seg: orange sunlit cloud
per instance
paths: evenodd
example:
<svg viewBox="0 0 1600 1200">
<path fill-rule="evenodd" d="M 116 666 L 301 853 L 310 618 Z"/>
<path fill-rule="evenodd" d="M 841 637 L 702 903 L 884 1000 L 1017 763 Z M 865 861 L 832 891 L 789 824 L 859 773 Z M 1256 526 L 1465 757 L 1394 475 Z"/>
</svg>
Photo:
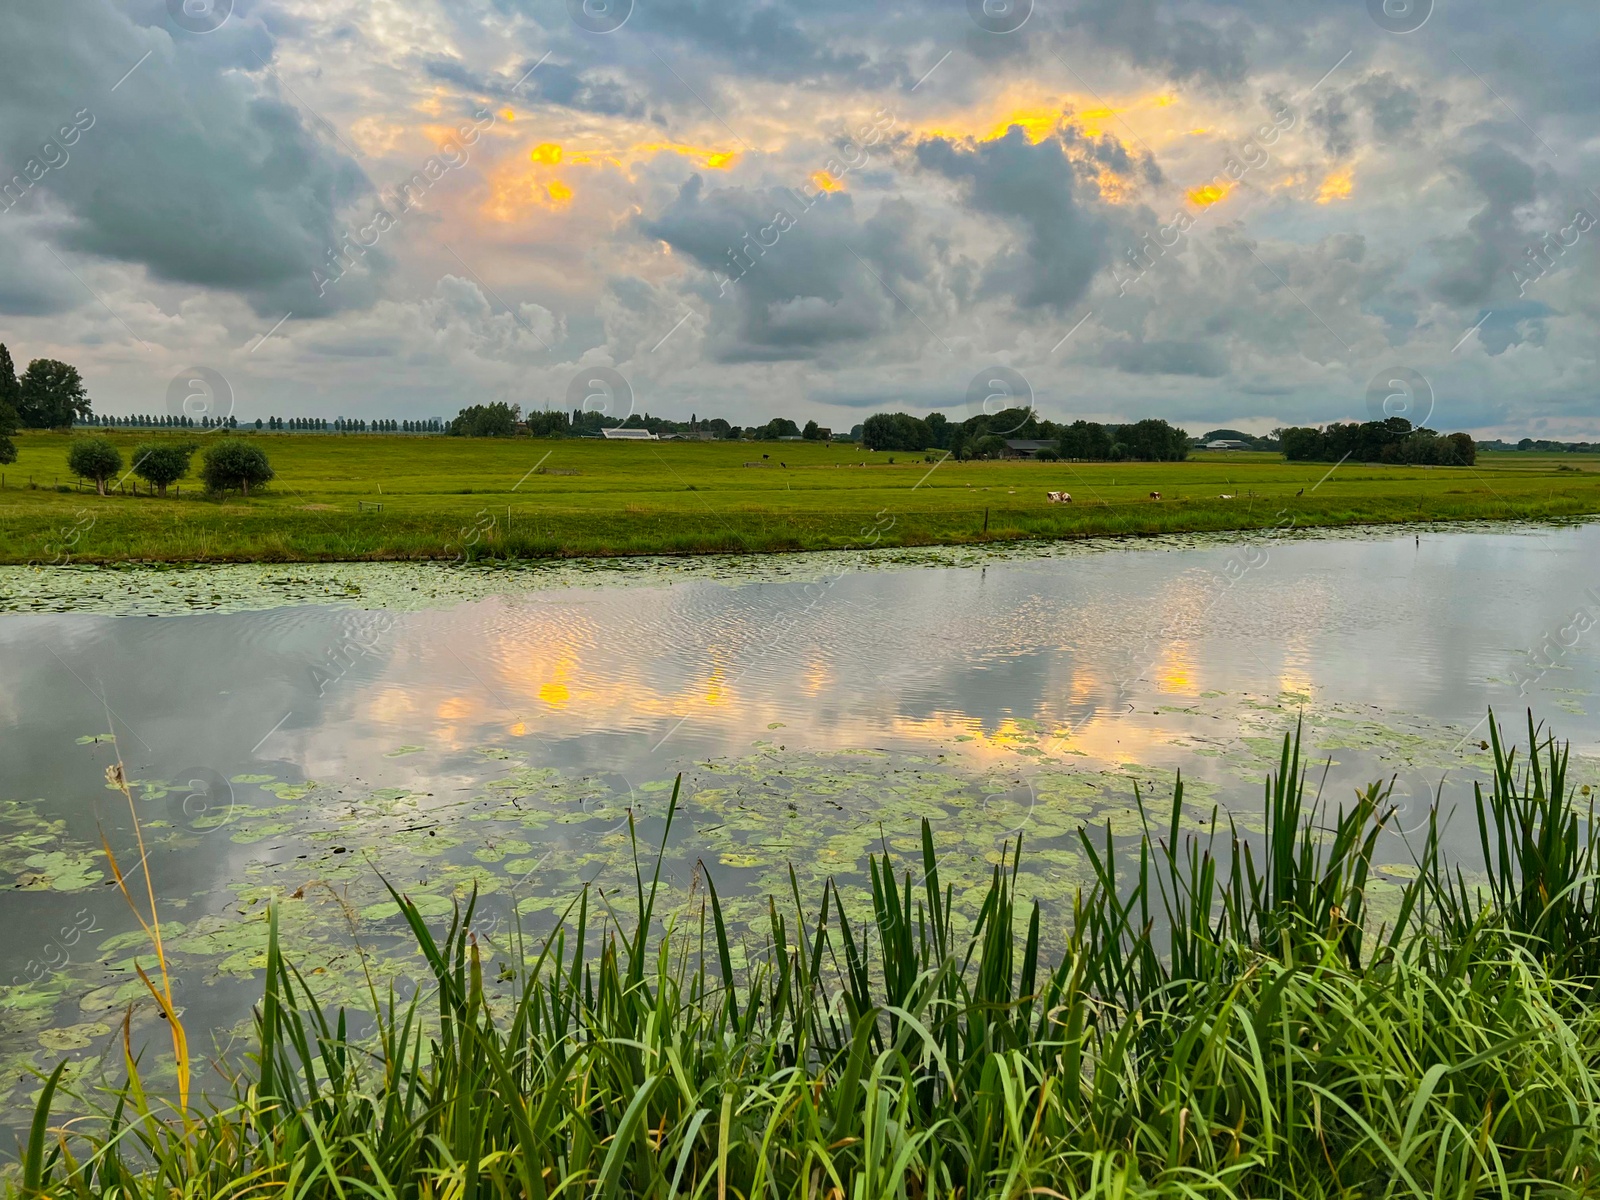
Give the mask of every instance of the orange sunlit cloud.
<svg viewBox="0 0 1600 1200">
<path fill-rule="evenodd" d="M 595 146 L 591 152 L 578 151 L 556 142 L 540 142 L 527 151 L 527 158 L 503 161 L 488 173 L 488 195 L 480 210 L 491 220 L 510 223 L 540 210 L 553 212 L 569 208 L 582 180 L 573 180 L 573 168 L 608 166 L 623 169 L 667 152 L 691 160 L 699 169 L 729 170 L 739 157 L 739 152 L 672 142 L 653 141 L 632 144 Z M 553 177 L 557 167 L 562 169 L 563 178 Z"/>
<path fill-rule="evenodd" d="M 1316 199 L 1317 204 L 1325 205 L 1335 200 L 1347 199 L 1353 193 L 1353 174 L 1348 168 L 1329 175 L 1320 186 Z"/>
<path fill-rule="evenodd" d="M 834 178 L 828 171 L 819 170 L 810 175 L 810 181 L 822 192 L 836 192 L 844 190 L 843 182 Z"/>
<path fill-rule="evenodd" d="M 1226 198 L 1232 190 L 1232 184 L 1209 183 L 1190 189 L 1187 194 L 1188 201 L 1201 208 L 1208 208 Z"/>
<path fill-rule="evenodd" d="M 624 157 L 632 161 L 664 152 L 674 153 L 690 159 L 705 168 L 715 170 L 728 170 L 737 160 L 740 152 L 667 142 L 649 142 L 637 145 L 623 152 Z"/>
</svg>

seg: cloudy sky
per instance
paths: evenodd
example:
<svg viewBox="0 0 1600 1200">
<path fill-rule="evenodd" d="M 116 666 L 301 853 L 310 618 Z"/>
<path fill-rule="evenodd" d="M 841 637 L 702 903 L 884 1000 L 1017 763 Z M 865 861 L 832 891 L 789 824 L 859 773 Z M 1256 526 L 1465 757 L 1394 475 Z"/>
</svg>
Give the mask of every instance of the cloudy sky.
<svg viewBox="0 0 1600 1200">
<path fill-rule="evenodd" d="M 989 404 L 999 378 L 1053 419 L 1169 417 L 1196 432 L 1225 424 L 1254 429 L 1403 412 L 1445 430 L 1590 438 L 1600 435 L 1600 226 L 1600 16 L 1579 0 L 909 0 L 887 5 L 805 0 L 5 0 L 0 24 L 0 336 L 18 361 L 55 357 L 79 364 L 99 412 L 163 412 L 205 368 L 238 416 L 427 417 L 485 400 L 758 422 L 779 414 L 844 428 L 883 408 L 964 416 Z"/>
</svg>

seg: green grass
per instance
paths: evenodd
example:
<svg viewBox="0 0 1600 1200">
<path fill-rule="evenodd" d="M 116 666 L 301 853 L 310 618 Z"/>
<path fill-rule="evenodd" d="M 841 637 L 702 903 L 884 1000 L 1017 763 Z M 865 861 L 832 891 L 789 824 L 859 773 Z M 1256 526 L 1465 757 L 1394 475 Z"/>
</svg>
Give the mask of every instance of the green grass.
<svg viewBox="0 0 1600 1200">
<path fill-rule="evenodd" d="M 67 435 L 31 432 L 18 438 L 19 461 L 6 467 L 0 498 L 0 562 L 275 561 L 567 556 L 777 551 L 1402 522 L 1563 517 L 1600 512 L 1600 457 L 1485 454 L 1476 468 L 1422 468 L 1284 463 L 1279 456 L 1249 453 L 1203 454 L 1178 464 L 940 463 L 940 455 L 869 453 L 852 446 L 796 443 L 619 443 L 579 439 L 511 441 L 392 436 L 259 435 L 279 477 L 258 496 L 210 500 L 193 477 L 167 498 L 79 491 L 66 468 Z M 151 434 L 113 432 L 125 455 Z M 1048 490 L 1070 491 L 1072 505 L 1049 505 Z"/>
<path fill-rule="evenodd" d="M 660 859 L 627 897 L 583 894 L 542 938 L 519 932 L 508 968 L 487 979 L 469 905 L 440 934 L 396 895 L 434 980 L 430 995 L 401 1004 L 374 984 L 375 1037 L 351 1039 L 345 1012 L 325 1012 L 277 942 L 275 909 L 254 1053 L 236 1071 L 233 1098 L 211 1108 L 177 1109 L 134 1082 L 101 1099 L 97 1115 L 52 1124 L 53 1080 L 42 1092 L 15 1194 L 57 1197 L 718 1197 L 1344 1197 L 1583 1197 L 1600 1188 L 1600 926 L 1596 909 L 1600 832 L 1566 781 L 1566 751 L 1530 724 L 1527 766 L 1495 735 L 1496 775 L 1474 809 L 1490 870 L 1486 882 L 1440 860 L 1437 820 L 1417 852 L 1417 878 L 1382 900 L 1368 873 L 1388 804 L 1376 783 L 1334 812 L 1308 799 L 1298 743 L 1289 737 L 1263 795 L 1266 835 L 1252 842 L 1226 824 L 1186 827 L 1181 787 L 1132 846 L 1083 830 L 1099 879 L 1057 927 L 1016 893 L 1018 853 L 996 862 L 986 890 L 960 898 L 943 883 L 927 823 L 918 863 L 873 860 L 866 889 L 772 898 L 762 946 L 739 946 L 708 877 L 678 918 L 656 910 Z"/>
</svg>

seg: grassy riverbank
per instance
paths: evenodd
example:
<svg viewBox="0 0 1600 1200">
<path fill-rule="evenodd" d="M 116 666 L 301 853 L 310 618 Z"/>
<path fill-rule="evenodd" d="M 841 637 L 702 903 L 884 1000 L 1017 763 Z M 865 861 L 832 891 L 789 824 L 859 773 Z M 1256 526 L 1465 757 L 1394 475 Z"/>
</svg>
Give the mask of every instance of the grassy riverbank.
<svg viewBox="0 0 1600 1200">
<path fill-rule="evenodd" d="M 80 491 L 65 467 L 68 436 L 32 432 L 18 438 L 19 461 L 6 467 L 0 497 L 0 562 L 297 561 L 753 552 L 1256 529 L 1418 521 L 1545 518 L 1600 513 L 1600 457 L 1484 454 L 1474 469 L 1284 463 L 1276 454 L 1206 454 L 1175 464 L 960 463 L 934 455 L 869 453 L 852 446 L 799 443 L 626 443 L 583 440 L 480 440 L 395 436 L 257 435 L 278 474 L 272 486 L 248 499 L 210 500 L 192 478 L 166 498 Z M 111 433 L 126 458 L 150 433 Z M 1048 504 L 1048 490 L 1070 491 L 1071 505 Z"/>
<path fill-rule="evenodd" d="M 1567 783 L 1565 749 L 1534 734 L 1528 761 L 1494 741 L 1496 775 L 1475 806 L 1483 863 L 1443 863 L 1432 826 L 1407 885 L 1377 884 L 1368 875 L 1388 805 L 1378 784 L 1335 813 L 1310 802 L 1297 746 L 1289 738 L 1264 794 L 1261 837 L 1187 824 L 1182 794 L 1152 800 L 1139 844 L 1115 846 L 1108 831 L 1080 835 L 1098 879 L 1059 929 L 1016 893 L 1016 857 L 997 862 L 986 890 L 963 896 L 944 886 L 927 824 L 919 862 L 873 861 L 869 888 L 774 898 L 762 946 L 730 934 L 709 876 L 674 917 L 656 909 L 658 865 L 626 896 L 579 895 L 554 930 L 528 931 L 505 961 L 482 961 L 469 908 L 438 938 L 409 902 L 400 903 L 434 980 L 432 993 L 403 1004 L 375 980 L 373 1038 L 348 1037 L 345 1015 L 323 1011 L 272 930 L 252 1058 L 238 1062 L 233 1099 L 205 1112 L 129 1087 L 99 1101 L 100 1115 L 59 1123 L 45 1088 L 14 1195 L 120 1197 L 796 1197 L 1588 1196 L 1600 1181 L 1600 917 L 1595 896 L 1600 849 L 1592 806 Z"/>
</svg>

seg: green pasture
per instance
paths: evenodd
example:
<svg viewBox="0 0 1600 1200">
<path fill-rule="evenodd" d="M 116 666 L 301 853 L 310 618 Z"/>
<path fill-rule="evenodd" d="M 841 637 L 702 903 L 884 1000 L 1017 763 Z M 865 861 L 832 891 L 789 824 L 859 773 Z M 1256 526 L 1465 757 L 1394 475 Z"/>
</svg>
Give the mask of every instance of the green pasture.
<svg viewBox="0 0 1600 1200">
<path fill-rule="evenodd" d="M 257 495 L 209 498 L 193 476 L 159 499 L 131 475 L 107 498 L 72 477 L 66 466 L 69 435 L 31 432 L 18 438 L 19 460 L 5 467 L 0 495 L 0 562 L 290 561 L 777 551 L 1419 521 L 1550 518 L 1600 512 L 1600 456 L 1484 454 L 1472 469 L 1289 463 L 1272 454 L 1201 452 L 1185 463 L 957 462 L 940 454 L 870 452 L 849 444 L 455 439 L 435 436 L 252 434 L 268 453 L 278 478 Z M 130 464 L 134 445 L 153 439 L 149 430 L 110 433 Z M 1050 504 L 1047 491 L 1069 491 L 1071 504 Z M 209 435 L 188 433 L 203 448 Z"/>
</svg>

